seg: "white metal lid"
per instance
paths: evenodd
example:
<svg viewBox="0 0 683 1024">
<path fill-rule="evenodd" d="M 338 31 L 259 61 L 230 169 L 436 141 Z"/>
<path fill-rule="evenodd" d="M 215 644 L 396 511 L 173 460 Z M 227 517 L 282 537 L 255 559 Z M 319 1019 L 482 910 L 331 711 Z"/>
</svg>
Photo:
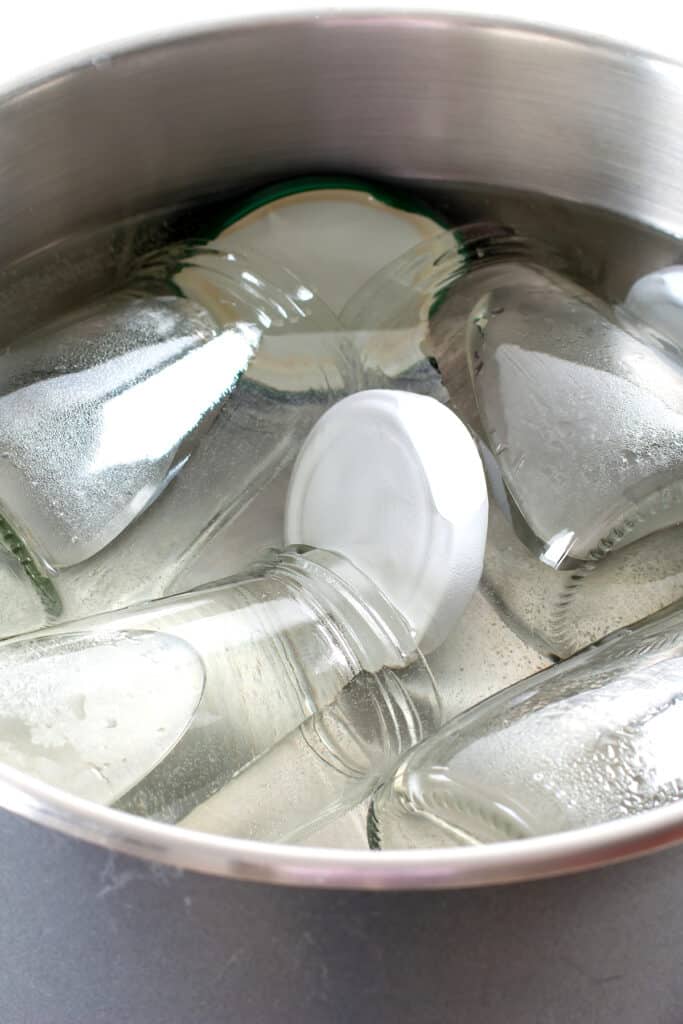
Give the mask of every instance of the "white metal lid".
<svg viewBox="0 0 683 1024">
<path fill-rule="evenodd" d="M 466 427 L 451 410 L 432 398 L 401 391 L 375 390 L 355 394 L 334 405 L 318 422 L 303 445 L 291 477 L 285 519 L 285 539 L 288 544 L 303 544 L 336 552 L 356 565 L 379 587 L 410 625 L 422 650 L 429 651 L 440 645 L 474 593 L 482 572 L 487 526 L 488 501 L 484 473 L 477 447 Z"/>
</svg>

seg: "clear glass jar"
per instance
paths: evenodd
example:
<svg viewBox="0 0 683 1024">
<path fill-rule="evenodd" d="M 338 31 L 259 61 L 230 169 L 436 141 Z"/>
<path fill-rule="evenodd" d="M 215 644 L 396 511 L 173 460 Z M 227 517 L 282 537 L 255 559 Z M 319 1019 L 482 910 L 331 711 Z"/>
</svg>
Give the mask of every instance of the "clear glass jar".
<svg viewBox="0 0 683 1024">
<path fill-rule="evenodd" d="M 657 338 L 626 309 L 616 311 L 557 272 L 531 261 L 543 256 L 502 229 L 483 225 L 478 239 L 475 226 L 456 234 L 460 247 L 435 254 L 434 243 L 420 245 L 381 272 L 353 299 L 357 316 L 347 319 L 376 342 L 364 344 L 363 354 L 391 351 L 392 338 L 404 338 L 437 366 L 451 407 L 467 423 L 479 444 L 489 483 L 490 524 L 483 588 L 505 621 L 541 652 L 563 658 L 622 625 L 635 621 L 683 597 L 683 366 L 680 347 Z"/>
<path fill-rule="evenodd" d="M 5 636 L 63 618 L 75 618 L 186 587 L 182 574 L 208 540 L 226 523 L 237 519 L 267 488 L 282 489 L 278 478 L 288 470 L 312 424 L 331 403 L 360 386 L 356 358 L 335 317 L 300 281 L 262 258 L 215 249 L 178 246 L 148 257 L 136 270 L 129 288 L 102 298 L 46 329 L 19 341 L 0 357 L 3 384 L 0 399 L 0 425 L 4 438 L 0 460 L 1 629 Z M 265 543 L 252 536 L 239 547 L 240 569 L 273 540 L 266 528 Z M 282 501 L 263 501 L 280 527 Z"/>
<path fill-rule="evenodd" d="M 80 795 L 152 817 L 176 821 L 222 786 L 232 775 L 336 698 L 347 684 L 394 690 L 401 680 L 431 680 L 408 624 L 367 577 L 348 563 L 325 552 L 288 549 L 242 576 L 180 597 L 164 598 L 130 609 L 1 643 L 0 654 L 4 683 L 0 696 L 0 757 L 5 763 Z"/>
<path fill-rule="evenodd" d="M 405 758 L 392 779 L 374 794 L 368 818 L 368 839 L 374 848 L 426 847 L 475 844 L 523 838 L 600 823 L 671 803 L 683 797 L 683 750 L 680 739 L 683 722 L 683 605 L 679 605 L 636 626 L 622 630 L 563 663 L 512 686 L 451 720 L 441 731 L 418 746 Z"/>
<path fill-rule="evenodd" d="M 0 670 L 7 684 L 0 696 L 0 756 L 7 762 L 67 788 L 142 815 L 173 821 L 210 816 L 226 800 L 236 812 L 245 783 L 238 782 L 237 794 L 215 795 L 238 773 L 267 752 L 249 778 L 269 791 L 281 825 L 283 807 L 278 798 L 282 754 L 298 764 L 295 787 L 287 800 L 291 833 L 316 827 L 321 816 L 336 812 L 370 788 L 404 750 L 440 723 L 440 695 L 419 647 L 434 651 L 443 644 L 477 588 L 482 569 L 487 515 L 486 484 L 476 445 L 459 419 L 432 398 L 399 392 L 372 390 L 346 397 L 320 419 L 302 445 L 288 489 L 284 529 L 291 546 L 237 578 L 190 593 L 44 631 L 0 644 Z M 134 716 L 135 688 L 139 689 L 139 714 L 128 741 L 112 711 L 120 694 L 128 723 Z M 163 682 L 167 674 L 174 680 L 170 703 L 163 699 Z M 154 739 L 145 770 L 145 733 Z M 188 673 L 187 691 L 182 688 L 182 665 Z"/>
</svg>

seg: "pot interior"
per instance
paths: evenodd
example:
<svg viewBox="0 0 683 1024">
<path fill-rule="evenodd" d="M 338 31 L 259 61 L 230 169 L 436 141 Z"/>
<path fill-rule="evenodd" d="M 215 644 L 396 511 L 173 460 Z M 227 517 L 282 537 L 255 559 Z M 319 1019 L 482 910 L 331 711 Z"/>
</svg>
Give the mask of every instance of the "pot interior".
<svg viewBox="0 0 683 1024">
<path fill-rule="evenodd" d="M 30 329 L 124 273 L 134 253 L 183 236 L 251 188 L 300 174 L 349 174 L 409 191 L 429 201 L 454 223 L 495 219 L 554 247 L 579 281 L 610 301 L 619 301 L 639 274 L 680 260 L 683 225 L 683 192 L 679 185 L 683 138 L 683 73 L 676 65 L 597 42 L 502 24 L 431 15 L 348 15 L 235 25 L 91 60 L 10 94 L 0 103 L 0 342 Z M 683 807 L 650 812 L 638 822 L 622 822 L 494 850 L 455 850 L 426 855 L 280 849 L 222 838 L 188 835 L 71 798 L 1 768 L 3 805 L 76 835 L 183 866 L 279 881 L 362 886 L 460 885 L 556 873 L 636 853 L 683 837 Z"/>
</svg>

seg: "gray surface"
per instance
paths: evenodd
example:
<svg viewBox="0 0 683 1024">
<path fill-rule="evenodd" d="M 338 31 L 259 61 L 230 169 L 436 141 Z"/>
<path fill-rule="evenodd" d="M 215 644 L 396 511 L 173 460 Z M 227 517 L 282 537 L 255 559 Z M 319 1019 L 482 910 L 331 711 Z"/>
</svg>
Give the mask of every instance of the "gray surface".
<svg viewBox="0 0 683 1024">
<path fill-rule="evenodd" d="M 347 893 L 274 888 L 161 868 L 68 839 L 3 813 L 0 817 L 3 868 L 0 880 L 1 1024 L 212 1024 L 222 1021 L 337 1024 L 359 1021 L 386 1024 L 437 1024 L 459 1020 L 481 1024 L 673 1024 L 681 1021 L 683 1000 L 683 923 L 676 881 L 683 875 L 683 849 L 567 879 L 461 892 L 400 894 Z"/>
</svg>

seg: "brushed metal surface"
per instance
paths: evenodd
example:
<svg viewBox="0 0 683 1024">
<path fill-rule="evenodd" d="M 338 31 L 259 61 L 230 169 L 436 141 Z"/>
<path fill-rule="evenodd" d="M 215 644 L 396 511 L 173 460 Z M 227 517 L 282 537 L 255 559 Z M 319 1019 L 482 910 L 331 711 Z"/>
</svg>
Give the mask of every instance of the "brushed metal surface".
<svg viewBox="0 0 683 1024">
<path fill-rule="evenodd" d="M 675 64 L 577 37 L 440 15 L 369 15 L 339 14 L 227 28 L 97 59 L 5 98 L 0 111 L 0 260 L 5 261 L 84 225 L 119 218 L 168 203 L 306 169 L 370 173 L 396 179 L 481 182 L 530 189 L 606 207 L 683 235 L 682 157 L 683 69 Z"/>
<path fill-rule="evenodd" d="M 461 181 L 528 189 L 599 206 L 683 236 L 683 68 L 600 42 L 500 24 L 424 14 L 369 15 L 342 14 L 224 28 L 96 59 L 0 98 L 0 264 L 6 264 L 81 228 L 303 170 L 358 172 L 439 188 Z M 274 847 L 185 832 L 89 805 L 4 768 L 0 770 L 0 806 L 80 839 L 182 869 L 295 885 L 382 889 L 485 885 L 577 871 L 673 844 L 683 839 L 683 804 L 575 833 L 477 849 L 373 854 Z"/>
</svg>

